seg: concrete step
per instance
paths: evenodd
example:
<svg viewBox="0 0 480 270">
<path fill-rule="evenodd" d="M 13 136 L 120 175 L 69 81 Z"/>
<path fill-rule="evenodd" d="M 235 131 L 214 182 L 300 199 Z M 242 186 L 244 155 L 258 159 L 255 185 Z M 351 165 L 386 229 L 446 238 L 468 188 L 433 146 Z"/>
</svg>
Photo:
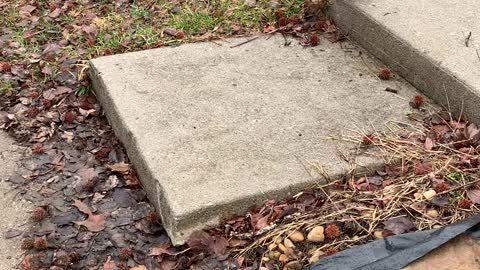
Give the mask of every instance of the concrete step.
<svg viewBox="0 0 480 270">
<path fill-rule="evenodd" d="M 338 27 L 367 50 L 398 73 L 417 88 L 438 103 L 449 109 L 458 115 L 463 112 L 469 119 L 479 124 L 480 118 L 480 1 L 474 0 L 454 0 L 448 1 L 412 0 L 330 0 L 332 14 Z"/>
<path fill-rule="evenodd" d="M 366 53 L 361 54 L 351 43 L 331 43 L 325 40 L 317 47 L 304 47 L 295 39 L 289 47 L 281 35 L 261 37 L 244 45 L 231 48 L 247 39 L 231 39 L 225 42 L 187 44 L 178 46 L 105 57 L 92 60 L 91 76 L 97 95 L 117 135 L 123 143 L 153 204 L 157 207 L 164 225 L 174 244 L 182 244 L 192 231 L 216 225 L 224 218 L 237 214 L 243 214 L 250 207 L 267 199 L 283 199 L 324 180 L 327 175 L 334 179 L 350 172 L 355 165 L 358 172 L 381 165 L 382 161 L 357 154 L 357 145 L 325 139 L 330 136 L 338 138 L 353 131 L 371 130 L 373 126 L 380 128 L 390 121 L 407 121 L 405 115 L 410 112 L 409 102 L 418 92 L 408 83 L 399 77 L 383 82 L 371 70 L 384 67 Z M 398 94 L 385 91 L 387 87 L 398 89 Z"/>
</svg>

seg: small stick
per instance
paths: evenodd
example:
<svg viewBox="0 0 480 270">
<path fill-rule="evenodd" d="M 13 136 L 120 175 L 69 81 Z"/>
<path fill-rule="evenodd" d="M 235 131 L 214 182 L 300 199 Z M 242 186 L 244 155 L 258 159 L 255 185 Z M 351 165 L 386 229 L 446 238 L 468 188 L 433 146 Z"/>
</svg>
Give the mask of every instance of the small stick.
<svg viewBox="0 0 480 270">
<path fill-rule="evenodd" d="M 390 92 L 396 94 L 398 94 L 398 90 L 390 87 L 386 87 L 385 91 Z"/>
<path fill-rule="evenodd" d="M 469 43 L 472 33 L 471 31 L 470 31 L 466 39 L 465 40 L 465 46 L 468 47 L 469 47 Z"/>
<path fill-rule="evenodd" d="M 257 37 L 252 38 L 238 44 L 232 46 L 229 48 L 233 48 L 238 47 L 242 45 L 246 44 L 259 38 L 259 36 L 255 36 Z"/>
<path fill-rule="evenodd" d="M 480 55 L 478 49 L 476 49 L 476 53 L 479 60 L 480 62 Z"/>
</svg>

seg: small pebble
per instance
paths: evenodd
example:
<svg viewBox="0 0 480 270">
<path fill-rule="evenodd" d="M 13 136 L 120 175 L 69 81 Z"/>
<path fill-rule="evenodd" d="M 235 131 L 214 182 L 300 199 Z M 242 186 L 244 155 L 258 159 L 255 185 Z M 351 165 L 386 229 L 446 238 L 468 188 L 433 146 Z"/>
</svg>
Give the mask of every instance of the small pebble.
<svg viewBox="0 0 480 270">
<path fill-rule="evenodd" d="M 283 254 L 281 254 L 278 259 L 279 261 L 283 263 L 288 263 L 286 262 L 290 261 L 290 259 L 287 255 Z"/>
<path fill-rule="evenodd" d="M 283 242 L 283 238 L 281 237 L 277 237 L 275 240 L 275 242 L 277 245 Z"/>
<path fill-rule="evenodd" d="M 428 216 L 432 218 L 437 218 L 439 215 L 438 211 L 434 209 L 431 209 L 427 211 L 426 214 Z"/>
<path fill-rule="evenodd" d="M 296 231 L 292 233 L 289 236 L 290 240 L 294 242 L 303 242 L 305 239 L 304 235 L 300 232 Z"/>
<path fill-rule="evenodd" d="M 277 259 L 281 256 L 281 253 L 278 251 L 274 251 L 273 253 L 272 251 L 271 257 Z"/>
<path fill-rule="evenodd" d="M 300 270 L 302 269 L 302 265 L 297 261 L 292 261 L 288 263 L 284 266 L 283 270 Z"/>
<path fill-rule="evenodd" d="M 260 267 L 259 270 L 270 270 L 268 268 L 264 267 Z"/>
<path fill-rule="evenodd" d="M 314 251 L 312 255 L 309 259 L 309 263 L 312 264 L 318 261 L 319 261 L 320 257 L 325 253 L 322 251 L 317 249 L 317 250 Z"/>
<path fill-rule="evenodd" d="M 374 231 L 374 237 L 377 239 L 382 239 L 384 238 L 383 235 L 382 231 Z"/>
<path fill-rule="evenodd" d="M 386 185 L 383 189 L 383 193 L 394 193 L 395 189 L 395 187 L 391 185 L 387 186 Z"/>
<path fill-rule="evenodd" d="M 278 244 L 278 248 L 282 253 L 286 253 L 287 251 L 287 246 L 286 248 L 283 244 L 279 243 L 281 244 Z"/>
<path fill-rule="evenodd" d="M 436 224 L 438 225 L 434 225 L 433 228 L 433 229 L 437 229 L 442 228 L 442 225 Z"/>
<path fill-rule="evenodd" d="M 262 257 L 261 261 L 264 262 L 266 262 L 270 261 L 270 258 L 266 257 Z"/>
<path fill-rule="evenodd" d="M 268 245 L 267 249 L 270 251 L 275 250 L 277 248 L 277 244 L 273 243 L 272 243 Z"/>
<path fill-rule="evenodd" d="M 431 189 L 432 190 L 429 190 L 423 193 L 423 197 L 428 200 L 431 200 L 436 194 L 435 190 Z"/>
<path fill-rule="evenodd" d="M 417 200 L 421 200 L 423 197 L 421 193 L 414 193 L 414 198 Z"/>
<path fill-rule="evenodd" d="M 309 232 L 307 236 L 307 240 L 311 242 L 323 242 L 325 238 L 324 231 L 324 227 L 322 226 L 316 226 Z"/>
<path fill-rule="evenodd" d="M 289 248 L 293 248 L 291 249 L 295 248 L 295 246 L 291 240 L 287 238 L 285 238 L 284 241 L 284 243 L 283 243 L 285 247 Z"/>
</svg>

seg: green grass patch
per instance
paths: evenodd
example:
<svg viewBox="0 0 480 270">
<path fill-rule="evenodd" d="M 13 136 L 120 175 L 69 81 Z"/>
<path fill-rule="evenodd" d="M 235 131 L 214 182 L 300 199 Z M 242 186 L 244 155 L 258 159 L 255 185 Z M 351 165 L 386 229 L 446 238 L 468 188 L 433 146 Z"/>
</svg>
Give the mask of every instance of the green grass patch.
<svg viewBox="0 0 480 270">
<path fill-rule="evenodd" d="M 7 95 L 8 95 L 16 93 L 16 91 L 14 87 L 9 82 L 3 81 L 4 82 L 0 82 L 0 97 Z"/>
<path fill-rule="evenodd" d="M 129 12 L 130 16 L 135 19 L 143 19 L 148 18 L 151 16 L 149 11 L 146 10 L 141 6 L 134 5 L 130 8 Z"/>
<path fill-rule="evenodd" d="M 184 10 L 179 14 L 171 16 L 173 17 L 167 22 L 167 26 L 177 29 L 182 30 L 188 34 L 200 34 L 210 30 L 213 30 L 219 21 L 219 19 L 215 18 L 211 15 L 204 12 L 193 12 L 189 10 Z"/>
</svg>

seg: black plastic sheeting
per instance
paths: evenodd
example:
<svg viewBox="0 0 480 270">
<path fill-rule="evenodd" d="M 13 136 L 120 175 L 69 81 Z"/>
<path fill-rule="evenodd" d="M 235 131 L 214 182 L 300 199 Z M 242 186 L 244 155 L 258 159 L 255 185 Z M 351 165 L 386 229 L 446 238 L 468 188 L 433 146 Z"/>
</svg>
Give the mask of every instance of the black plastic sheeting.
<svg viewBox="0 0 480 270">
<path fill-rule="evenodd" d="M 400 269 L 407 266 L 412 262 L 420 258 L 454 238 L 464 233 L 473 238 L 480 239 L 480 215 L 477 215 L 451 225 L 437 229 L 425 231 L 421 231 L 388 237 L 382 240 L 375 241 L 337 253 L 331 256 L 322 259 L 318 262 L 310 267 L 309 270 L 389 270 Z"/>
</svg>

